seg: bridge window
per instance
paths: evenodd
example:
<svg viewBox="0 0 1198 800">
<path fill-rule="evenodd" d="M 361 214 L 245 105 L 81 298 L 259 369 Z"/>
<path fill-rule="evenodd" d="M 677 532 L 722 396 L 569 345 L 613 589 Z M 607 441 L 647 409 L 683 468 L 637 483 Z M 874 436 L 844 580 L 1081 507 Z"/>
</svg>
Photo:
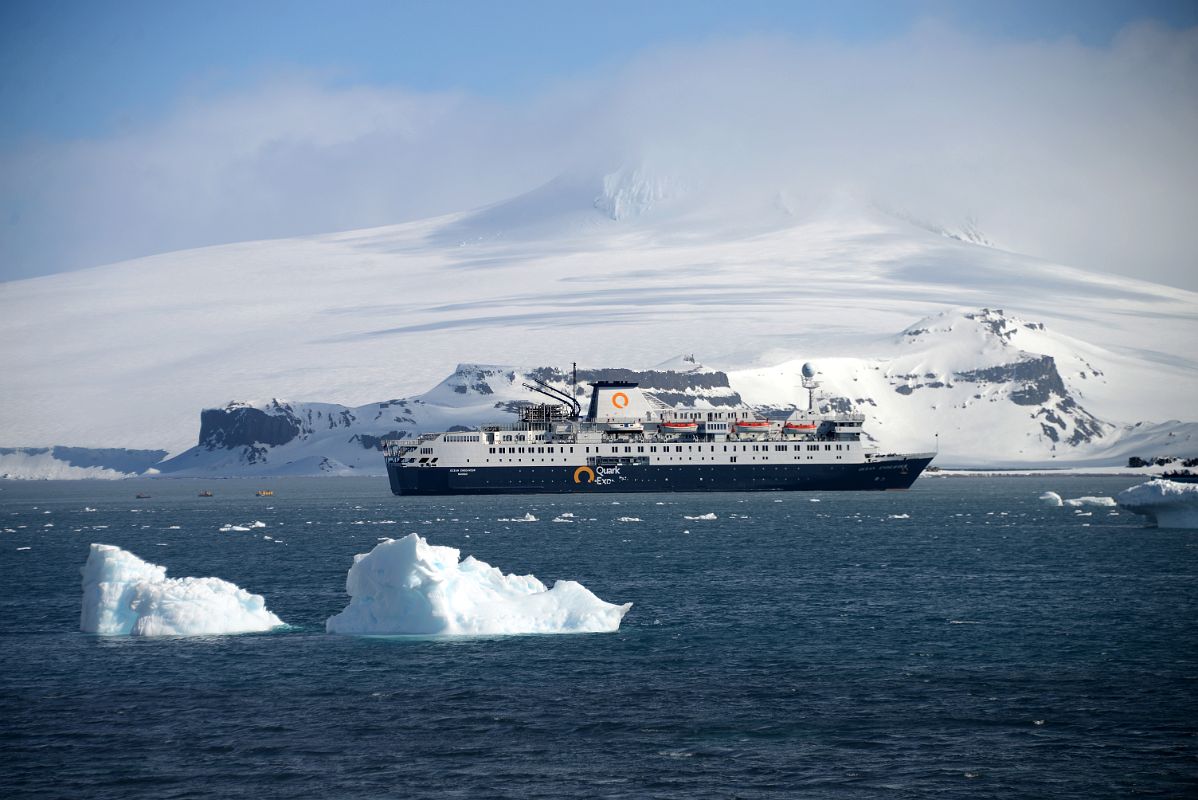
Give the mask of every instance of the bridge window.
<svg viewBox="0 0 1198 800">
<path fill-rule="evenodd" d="M 831 449 L 831 445 L 825 445 L 824 448 L 826 451 L 830 451 Z"/>
</svg>

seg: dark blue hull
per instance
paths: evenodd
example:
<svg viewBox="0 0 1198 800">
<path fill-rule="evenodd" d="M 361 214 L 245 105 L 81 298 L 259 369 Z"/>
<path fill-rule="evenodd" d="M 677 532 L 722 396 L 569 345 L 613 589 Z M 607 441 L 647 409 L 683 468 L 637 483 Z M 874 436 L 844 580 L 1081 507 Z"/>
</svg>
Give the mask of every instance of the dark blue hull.
<svg viewBox="0 0 1198 800">
<path fill-rule="evenodd" d="M 908 458 L 857 464 L 799 464 L 673 465 L 622 464 L 615 468 L 581 468 L 569 466 L 541 466 L 460 468 L 387 465 L 391 489 L 397 495 L 670 492 L 899 490 L 908 489 L 931 460 L 929 455 Z"/>
</svg>

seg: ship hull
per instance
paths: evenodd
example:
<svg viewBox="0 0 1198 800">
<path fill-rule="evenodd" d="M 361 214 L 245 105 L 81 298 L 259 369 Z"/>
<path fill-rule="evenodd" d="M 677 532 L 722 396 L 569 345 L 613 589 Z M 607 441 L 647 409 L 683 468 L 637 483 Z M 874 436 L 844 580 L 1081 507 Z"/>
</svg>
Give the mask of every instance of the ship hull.
<svg viewBox="0 0 1198 800">
<path fill-rule="evenodd" d="M 787 491 L 834 491 L 901 490 L 908 489 L 931 460 L 930 454 L 861 463 L 815 464 L 658 465 L 642 464 L 621 464 L 616 467 L 532 466 L 493 466 L 477 468 L 410 466 L 388 463 L 387 468 L 392 492 L 397 495 L 438 495 L 572 493 Z"/>
</svg>

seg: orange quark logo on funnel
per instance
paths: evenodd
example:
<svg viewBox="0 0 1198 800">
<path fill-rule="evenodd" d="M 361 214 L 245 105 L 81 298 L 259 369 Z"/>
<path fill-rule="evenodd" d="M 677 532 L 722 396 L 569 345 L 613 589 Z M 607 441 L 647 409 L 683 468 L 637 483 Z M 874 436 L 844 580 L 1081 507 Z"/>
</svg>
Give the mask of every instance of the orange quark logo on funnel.
<svg viewBox="0 0 1198 800">
<path fill-rule="evenodd" d="M 611 404 L 617 408 L 622 409 L 628 406 L 629 400 L 627 394 L 621 391 L 622 392 L 615 392 L 611 397 Z"/>
<path fill-rule="evenodd" d="M 595 472 L 589 466 L 580 466 L 573 472 L 573 479 L 576 484 L 584 483 L 582 479 L 585 475 L 586 483 L 593 483 L 595 478 Z"/>
</svg>

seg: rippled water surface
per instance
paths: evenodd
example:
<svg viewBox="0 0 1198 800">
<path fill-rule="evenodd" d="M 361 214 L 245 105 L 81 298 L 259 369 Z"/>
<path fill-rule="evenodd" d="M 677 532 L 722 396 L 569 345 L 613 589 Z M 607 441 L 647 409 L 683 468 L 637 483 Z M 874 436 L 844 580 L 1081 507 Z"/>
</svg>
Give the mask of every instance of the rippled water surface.
<svg viewBox="0 0 1198 800">
<path fill-rule="evenodd" d="M 183 481 L 0 483 L 0 795 L 7 797 L 663 797 L 1063 797 L 1194 796 L 1198 782 L 1198 532 L 1148 529 L 1134 516 L 1101 508 L 1046 508 L 1035 499 L 1046 488 L 1068 497 L 1114 494 L 1134 481 L 1115 478 L 924 478 L 908 493 L 641 495 L 619 497 L 395 498 L 382 480 Z M 619 633 L 450 640 L 326 636 L 323 621 L 345 605 L 344 578 L 354 554 L 411 531 L 514 572 L 578 580 L 607 601 L 635 603 Z M 293 628 L 268 634 L 186 639 L 104 638 L 79 633 L 79 571 L 91 542 L 118 544 L 180 576 L 217 575 L 259 594 Z M 260 519 L 266 528 L 220 532 Z M 530 512 L 538 523 L 498 522 Z M 568 510 L 575 523 L 550 521 Z M 717 520 L 685 520 L 712 511 Z"/>
</svg>

